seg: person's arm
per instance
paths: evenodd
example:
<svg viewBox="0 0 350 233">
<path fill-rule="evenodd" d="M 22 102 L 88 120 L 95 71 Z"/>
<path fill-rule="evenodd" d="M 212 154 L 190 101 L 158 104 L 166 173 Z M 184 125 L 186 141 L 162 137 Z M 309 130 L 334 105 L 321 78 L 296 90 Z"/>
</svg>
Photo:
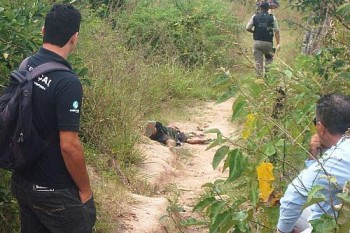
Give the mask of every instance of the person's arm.
<svg viewBox="0 0 350 233">
<path fill-rule="evenodd" d="M 276 42 L 276 49 L 280 47 L 280 35 L 279 31 L 278 31 L 274 33 Z"/>
<path fill-rule="evenodd" d="M 90 184 L 89 178 L 86 167 L 84 156 L 83 149 L 80 143 L 78 132 L 64 131 L 60 131 L 60 146 L 63 158 L 67 169 L 76 185 L 79 190 L 80 199 L 81 199 L 82 204 L 89 200 L 92 196 L 92 192 Z"/>
<path fill-rule="evenodd" d="M 253 20 L 254 16 L 252 17 L 251 17 L 246 26 L 246 30 L 249 32 L 253 33 L 254 32 L 253 27 L 253 23 L 254 25 Z"/>
<path fill-rule="evenodd" d="M 280 214 L 277 227 L 280 232 L 287 233 L 293 232 L 298 229 L 295 229 L 295 224 L 301 215 L 303 206 L 307 200 L 308 191 L 311 189 L 314 184 L 316 177 L 318 177 L 318 171 L 312 168 L 308 168 L 303 170 L 292 182 L 288 187 L 284 195 L 280 201 L 281 205 L 280 206 Z"/>
<path fill-rule="evenodd" d="M 276 49 L 277 51 L 280 47 L 280 35 L 278 23 L 276 18 L 274 16 L 273 29 L 276 42 Z"/>
</svg>

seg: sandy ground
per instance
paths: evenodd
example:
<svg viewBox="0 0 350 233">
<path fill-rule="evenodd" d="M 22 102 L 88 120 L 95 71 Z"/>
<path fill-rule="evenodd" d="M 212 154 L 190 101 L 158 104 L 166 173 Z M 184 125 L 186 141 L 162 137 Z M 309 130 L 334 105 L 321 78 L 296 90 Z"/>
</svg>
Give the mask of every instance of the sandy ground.
<svg viewBox="0 0 350 233">
<path fill-rule="evenodd" d="M 196 217 L 196 213 L 191 212 L 194 206 L 203 191 L 201 187 L 204 184 L 226 176 L 219 170 L 213 170 L 211 163 L 214 155 L 217 148 L 206 150 L 208 145 L 192 144 L 186 143 L 179 147 L 169 148 L 157 142 L 146 140 L 146 142 L 140 146 L 146 158 L 142 169 L 149 182 L 153 184 L 158 194 L 153 197 L 148 197 L 136 195 L 131 195 L 134 199 L 134 204 L 130 207 L 129 214 L 122 218 L 124 233 L 149 233 L 184 232 L 189 233 L 196 232 L 203 233 L 209 230 L 202 227 L 193 227 L 180 230 L 164 226 L 164 222 L 161 223 L 160 218 L 168 213 L 166 210 L 170 205 L 167 198 L 169 198 L 169 187 L 175 187 L 177 194 L 177 202 L 185 211 L 180 212 L 181 218 Z M 203 130 L 217 128 L 226 136 L 233 136 L 237 131 L 234 125 L 229 121 L 232 113 L 232 101 L 228 101 L 220 104 L 208 103 L 190 111 L 189 121 L 184 122 L 173 122 L 182 132 L 193 132 L 198 135 L 203 134 Z M 204 134 L 203 138 L 215 138 L 216 134 Z"/>
</svg>

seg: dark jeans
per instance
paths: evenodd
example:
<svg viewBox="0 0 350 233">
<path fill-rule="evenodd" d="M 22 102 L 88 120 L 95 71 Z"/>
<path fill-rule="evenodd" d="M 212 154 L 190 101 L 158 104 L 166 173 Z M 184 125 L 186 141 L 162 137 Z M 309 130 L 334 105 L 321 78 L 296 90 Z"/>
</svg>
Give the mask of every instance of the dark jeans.
<svg viewBox="0 0 350 233">
<path fill-rule="evenodd" d="M 80 200 L 79 193 L 76 187 L 62 189 L 56 189 L 56 190 L 38 186 L 29 182 L 19 175 L 15 173 L 12 176 L 11 188 L 13 194 L 18 201 L 20 209 L 21 227 L 21 233 L 91 233 L 96 220 L 96 210 L 93 197 L 84 204 Z"/>
</svg>

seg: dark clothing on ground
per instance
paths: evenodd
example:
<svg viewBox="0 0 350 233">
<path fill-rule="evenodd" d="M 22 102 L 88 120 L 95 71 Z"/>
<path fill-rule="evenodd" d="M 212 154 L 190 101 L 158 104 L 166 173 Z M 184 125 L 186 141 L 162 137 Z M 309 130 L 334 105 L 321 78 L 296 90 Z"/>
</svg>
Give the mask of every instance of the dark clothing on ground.
<svg viewBox="0 0 350 233">
<path fill-rule="evenodd" d="M 182 142 L 186 142 L 187 138 L 185 134 L 178 129 L 176 128 L 163 126 L 160 122 L 156 122 L 155 124 L 156 132 L 155 134 L 150 136 L 151 139 L 162 143 L 165 144 L 168 139 L 173 139 L 176 143 L 176 145 L 181 145 Z"/>
</svg>

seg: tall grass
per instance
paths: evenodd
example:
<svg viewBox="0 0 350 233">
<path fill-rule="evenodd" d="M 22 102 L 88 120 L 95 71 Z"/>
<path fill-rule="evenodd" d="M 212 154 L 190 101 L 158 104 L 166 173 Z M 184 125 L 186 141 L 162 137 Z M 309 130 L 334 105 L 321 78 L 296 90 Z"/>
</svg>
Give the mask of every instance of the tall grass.
<svg viewBox="0 0 350 233">
<path fill-rule="evenodd" d="M 123 11 L 118 11 L 108 19 L 112 24 L 107 24 L 93 13 L 86 11 L 86 19 L 83 24 L 78 52 L 82 57 L 89 72 L 86 78 L 90 84 L 84 86 L 84 99 L 82 135 L 86 148 L 88 160 L 94 167 L 94 172 L 103 177 L 101 181 L 94 183 L 98 191 L 97 200 L 104 215 L 99 222 L 98 228 L 106 230 L 113 216 L 120 214 L 119 210 L 111 211 L 103 200 L 106 193 L 111 195 L 117 205 L 121 205 L 125 186 L 139 193 L 150 194 L 151 187 L 147 187 L 137 173 L 138 167 L 143 161 L 142 154 L 134 147 L 139 142 L 144 122 L 148 120 L 158 120 L 166 122 L 177 116 L 175 112 L 182 112 L 181 108 L 202 100 L 215 100 L 223 89 L 214 89 L 217 69 L 222 66 L 243 81 L 254 73 L 251 51 L 252 39 L 250 34 L 244 31 L 245 24 L 256 8 L 254 3 L 217 1 L 214 8 L 209 1 L 177 1 L 148 2 L 142 1 Z M 286 8 L 274 11 L 281 25 L 282 47 L 279 57 L 287 63 L 292 63 L 294 54 L 298 53 L 296 47 L 298 35 L 294 35 L 285 20 L 296 16 Z M 113 194 L 103 183 L 113 184 L 118 192 Z M 195 56 L 196 62 L 192 63 L 191 56 Z"/>
<path fill-rule="evenodd" d="M 171 0 L 158 5 L 154 14 L 150 13 L 153 8 L 145 4 L 139 4 L 133 6 L 124 11 L 116 11 L 115 15 L 111 14 L 109 19 L 99 19 L 99 12 L 87 10 L 83 10 L 84 20 L 80 34 L 80 42 L 77 53 L 83 58 L 84 66 L 90 71 L 83 79 L 88 81 L 84 88 L 84 100 L 81 135 L 85 145 L 88 162 L 92 167 L 94 189 L 97 190 L 96 201 L 102 215 L 97 225 L 97 231 L 109 232 L 106 229 L 115 227 L 115 216 L 120 215 L 120 210 L 111 210 L 104 199 L 106 193 L 110 195 L 116 205 L 122 208 L 125 189 L 134 190 L 139 193 L 150 194 L 151 187 L 147 187 L 137 173 L 138 167 L 143 161 L 143 157 L 135 145 L 139 142 L 143 129 L 144 123 L 148 120 L 168 120 L 172 117 L 166 114 L 181 112 L 181 108 L 190 105 L 199 100 L 208 100 L 215 99 L 218 95 L 218 91 L 212 88 L 216 78 L 215 73 L 220 63 L 231 64 L 236 63 L 236 58 L 227 56 L 228 51 L 234 51 L 235 47 L 229 48 L 234 42 L 236 30 L 232 30 L 236 25 L 227 25 L 231 22 L 235 22 L 233 17 L 230 22 L 223 20 L 218 9 L 227 9 L 223 7 L 226 3 L 222 2 L 215 7 L 218 13 L 206 5 L 197 0 L 195 6 L 189 2 L 178 0 L 175 7 Z M 191 68 L 188 63 L 183 63 L 181 59 L 185 55 L 186 45 L 185 41 L 191 41 L 190 48 L 198 48 L 187 30 L 182 31 L 186 23 L 195 22 L 191 15 L 197 13 L 206 17 L 194 19 L 204 28 L 211 28 L 212 33 L 206 29 L 208 37 L 200 33 L 195 34 L 197 43 L 202 46 L 201 50 L 186 51 L 190 58 L 192 51 L 199 52 L 197 57 L 202 56 L 204 63 L 197 63 Z M 181 31 L 163 25 L 173 25 L 177 22 L 181 24 Z M 178 35 L 185 40 L 180 43 L 170 44 Z M 174 10 L 181 13 L 178 19 L 172 17 Z M 112 193 L 109 188 L 112 184 L 119 191 Z M 217 22 L 212 20 L 221 20 L 220 28 L 214 28 Z M 157 44 L 152 44 L 152 37 L 157 37 Z M 208 51 L 216 58 L 211 60 Z M 145 23 L 142 19 L 147 19 L 150 24 Z M 159 8 L 166 4 L 168 8 Z M 209 49 L 205 52 L 207 42 Z M 112 24 L 106 24 L 107 20 Z M 133 27 L 133 31 L 127 28 Z M 207 17 L 212 14 L 213 18 Z M 198 24 L 189 26 L 194 27 Z"/>
</svg>

